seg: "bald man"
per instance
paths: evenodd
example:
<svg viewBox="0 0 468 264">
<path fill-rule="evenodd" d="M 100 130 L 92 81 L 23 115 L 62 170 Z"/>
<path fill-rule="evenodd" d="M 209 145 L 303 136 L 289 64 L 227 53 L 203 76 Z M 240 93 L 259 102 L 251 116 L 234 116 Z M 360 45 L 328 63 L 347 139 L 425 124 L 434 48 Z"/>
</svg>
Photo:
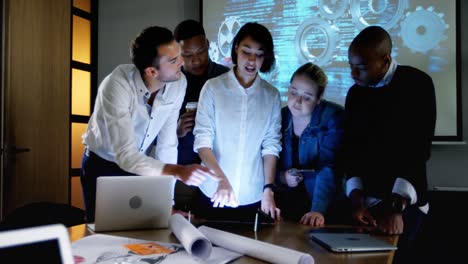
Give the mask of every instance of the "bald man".
<svg viewBox="0 0 468 264">
<path fill-rule="evenodd" d="M 403 234 L 400 239 L 399 248 L 410 248 L 421 229 L 423 221 L 428 211 L 426 165 L 431 153 L 431 140 L 434 134 L 436 115 L 435 91 L 431 77 L 416 68 L 400 65 L 391 57 L 392 41 L 387 31 L 378 26 L 370 26 L 361 31 L 353 40 L 348 51 L 348 58 L 352 77 L 355 83 L 348 91 L 345 106 L 346 115 L 345 138 L 345 168 L 347 177 L 346 192 L 351 199 L 353 219 L 360 224 L 376 226 L 382 233 L 390 235 Z"/>
</svg>

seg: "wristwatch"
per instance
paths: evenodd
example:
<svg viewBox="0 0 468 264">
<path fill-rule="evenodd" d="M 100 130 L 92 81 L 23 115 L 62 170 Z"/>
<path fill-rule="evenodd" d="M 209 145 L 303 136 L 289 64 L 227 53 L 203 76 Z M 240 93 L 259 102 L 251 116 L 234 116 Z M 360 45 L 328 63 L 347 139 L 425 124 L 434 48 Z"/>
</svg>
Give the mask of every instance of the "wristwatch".
<svg viewBox="0 0 468 264">
<path fill-rule="evenodd" d="M 391 208 L 393 213 L 401 213 L 405 210 L 408 203 L 408 200 L 405 198 L 399 195 L 395 194 L 392 195 Z"/>
<path fill-rule="evenodd" d="M 276 186 L 275 184 L 271 183 L 264 185 L 263 190 L 264 191 L 266 190 L 264 189 L 270 188 L 272 192 L 275 192 Z"/>
</svg>

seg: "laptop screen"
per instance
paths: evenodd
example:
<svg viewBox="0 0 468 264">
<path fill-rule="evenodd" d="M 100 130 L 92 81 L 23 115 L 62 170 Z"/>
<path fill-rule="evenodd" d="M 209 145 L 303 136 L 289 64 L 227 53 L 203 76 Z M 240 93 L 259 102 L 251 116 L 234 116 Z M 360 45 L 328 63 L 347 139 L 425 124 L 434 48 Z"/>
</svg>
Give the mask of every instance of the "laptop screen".
<svg viewBox="0 0 468 264">
<path fill-rule="evenodd" d="M 40 263 L 57 264 L 70 264 L 74 263 L 67 229 L 62 224 L 54 224 L 50 225 L 40 226 L 4 231 L 0 232 L 0 261 L 7 260 L 11 263 L 20 264 Z"/>
<path fill-rule="evenodd" d="M 9 260 L 13 263 L 23 264 L 24 263 L 38 263 L 59 264 L 63 264 L 59 246 L 57 239 L 50 239 L 52 240 L 40 241 L 32 243 L 21 244 L 3 248 L 0 248 L 0 260 Z"/>
</svg>

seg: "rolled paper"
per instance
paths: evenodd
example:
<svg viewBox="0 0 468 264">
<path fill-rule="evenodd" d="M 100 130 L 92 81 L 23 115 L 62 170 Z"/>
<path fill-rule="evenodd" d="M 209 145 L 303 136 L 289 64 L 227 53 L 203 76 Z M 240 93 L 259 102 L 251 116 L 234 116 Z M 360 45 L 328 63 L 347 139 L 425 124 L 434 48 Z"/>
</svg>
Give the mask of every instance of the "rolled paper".
<svg viewBox="0 0 468 264">
<path fill-rule="evenodd" d="M 232 251 L 265 261 L 272 263 L 287 263 L 310 264 L 314 263 L 313 257 L 309 254 L 264 242 L 223 231 L 205 226 L 201 226 L 197 229 L 202 233 L 214 244 Z"/>
<path fill-rule="evenodd" d="M 212 245 L 208 238 L 204 235 L 182 216 L 179 214 L 173 214 L 169 220 L 169 227 L 172 232 L 177 238 L 188 253 L 192 256 L 204 260 L 208 258 L 211 254 L 212 249 Z"/>
</svg>

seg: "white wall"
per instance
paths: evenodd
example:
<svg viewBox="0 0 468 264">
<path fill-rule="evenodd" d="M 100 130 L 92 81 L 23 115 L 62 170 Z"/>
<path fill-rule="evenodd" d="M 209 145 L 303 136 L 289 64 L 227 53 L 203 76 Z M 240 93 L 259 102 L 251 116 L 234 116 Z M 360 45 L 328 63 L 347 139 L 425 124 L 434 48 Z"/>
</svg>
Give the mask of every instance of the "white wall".
<svg viewBox="0 0 468 264">
<path fill-rule="evenodd" d="M 98 83 L 118 65 L 126 63 L 131 63 L 130 56 L 130 43 L 144 28 L 155 25 L 165 27 L 171 30 L 181 21 L 187 19 L 194 19 L 199 20 L 199 0 L 99 0 L 98 30 Z"/>
<path fill-rule="evenodd" d="M 188 18 L 199 20 L 199 0 L 99 0 L 99 8 L 98 79 L 99 83 L 117 64 L 130 63 L 129 54 L 129 46 L 132 39 L 145 27 L 152 25 L 164 26 L 172 30 L 181 21 Z M 428 178 L 429 190 L 439 187 L 453 187 L 468 191 L 468 145 L 434 145 L 431 158 L 428 164 Z M 468 66 L 468 48 L 462 48 L 468 45 L 468 32 L 460 29 L 461 35 L 462 74 L 462 78 L 463 125 L 464 137 L 468 142 L 468 77 L 466 73 Z M 468 1 L 461 1 L 460 14 L 468 14 Z M 468 16 L 461 15 L 461 29 L 468 28 Z"/>
<path fill-rule="evenodd" d="M 431 159 L 428 168 L 428 173 L 429 189 L 431 190 L 435 188 L 442 187 L 442 188 L 449 187 L 450 190 L 453 186 L 457 189 L 468 191 L 468 145 L 437 145 L 433 146 Z M 468 44 L 468 32 L 463 29 L 468 29 L 468 17 L 464 14 L 468 14 L 468 2 L 464 1 L 460 1 L 460 12 L 461 52 L 461 61 L 462 67 L 461 71 L 462 91 L 462 102 L 463 106 L 462 111 L 464 140 L 468 142 L 468 77 L 467 73 L 468 63 L 468 49 L 466 48 Z"/>
</svg>

